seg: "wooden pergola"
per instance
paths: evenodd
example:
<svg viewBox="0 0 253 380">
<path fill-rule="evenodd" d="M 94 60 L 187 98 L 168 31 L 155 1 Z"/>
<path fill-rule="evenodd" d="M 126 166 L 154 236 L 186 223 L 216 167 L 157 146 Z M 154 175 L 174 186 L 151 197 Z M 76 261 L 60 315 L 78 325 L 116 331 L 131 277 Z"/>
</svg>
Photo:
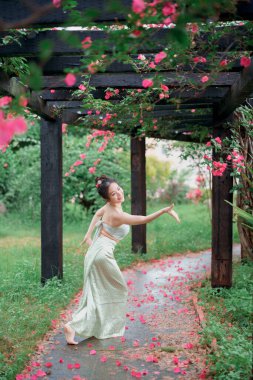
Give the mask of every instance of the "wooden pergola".
<svg viewBox="0 0 253 380">
<path fill-rule="evenodd" d="M 88 113 L 81 107 L 82 103 L 80 98 L 73 96 L 73 92 L 80 84 L 82 79 L 80 76 L 71 90 L 64 81 L 64 69 L 79 67 L 83 50 L 69 45 L 60 39 L 56 30 L 45 30 L 30 34 L 20 40 L 20 44 L 12 44 L 0 47 L 0 57 L 13 57 L 20 56 L 36 61 L 41 41 L 48 39 L 53 42 L 53 54 L 43 68 L 42 88 L 40 92 L 30 91 L 28 104 L 34 112 L 41 116 L 41 251 L 42 267 L 41 278 L 43 283 L 54 276 L 63 277 L 62 234 L 62 123 L 77 124 L 80 117 Z M 197 125 L 206 127 L 214 137 L 224 138 L 229 132 L 224 126 L 227 121 L 233 119 L 233 111 L 250 97 L 253 90 L 253 62 L 249 68 L 242 68 L 238 62 L 228 71 L 219 73 L 211 85 L 200 91 L 193 91 L 189 84 L 192 79 L 198 78 L 200 74 L 191 71 L 186 66 L 179 79 L 176 71 L 164 71 L 160 73 L 164 79 L 164 84 L 171 88 L 170 97 L 180 100 L 180 111 L 176 105 L 160 104 L 154 108 L 153 117 L 162 119 L 165 126 L 173 121 L 173 129 L 165 127 L 162 135 L 155 131 L 149 133 L 149 137 L 186 141 L 194 141 L 190 134 L 192 127 Z M 212 266 L 211 281 L 213 287 L 230 287 L 232 283 L 232 207 L 224 201 L 232 201 L 232 193 L 233 179 L 228 168 L 222 177 L 212 177 Z M 2 36 L 10 28 L 22 26 L 22 20 L 26 20 L 31 28 L 45 28 L 62 26 L 67 17 L 60 9 L 52 8 L 51 1 L 45 0 L 37 1 L 42 10 L 35 18 L 31 16 L 32 11 L 24 6 L 22 2 L 0 0 L 0 14 L 5 24 L 0 25 Z M 145 138 L 137 138 L 131 131 L 131 194 L 133 214 L 146 214 L 145 143 Z M 140 88 L 145 74 L 136 73 L 131 65 L 115 62 L 104 72 L 92 75 L 90 84 L 96 88 L 94 96 L 102 99 L 106 87 L 119 88 Z M 15 96 L 28 91 L 20 81 L 18 75 L 9 76 L 0 71 L 0 91 Z M 92 6 L 101 9 L 100 16 L 96 19 L 96 23 L 113 22 L 116 18 L 123 21 L 125 16 L 107 13 L 103 9 L 104 1 L 95 0 L 91 1 L 80 1 L 78 6 L 84 10 Z M 132 248 L 134 252 L 141 251 L 146 253 L 146 225 L 132 227 Z M 253 19 L 253 2 L 243 2 L 238 2 L 237 15 L 222 15 L 220 19 Z M 90 35 L 93 40 L 106 38 L 106 32 L 97 30 L 68 31 L 81 40 Z M 231 29 L 231 34 L 219 41 L 219 50 L 223 55 L 229 45 L 233 44 L 235 35 L 245 32 L 235 26 Z M 143 46 L 137 53 L 151 55 L 161 50 L 160 44 L 156 43 L 151 50 Z M 168 30 L 158 30 L 153 41 L 160 41 Z M 205 111 L 195 117 L 191 112 L 192 108 Z M 131 0 L 125 0 L 124 5 L 131 6 Z M 199 37 L 208 39 L 208 34 Z M 238 46 L 234 44 L 233 49 L 238 50 Z M 253 40 L 253 36 L 247 37 Z M 54 92 L 49 91 L 53 88 Z"/>
</svg>

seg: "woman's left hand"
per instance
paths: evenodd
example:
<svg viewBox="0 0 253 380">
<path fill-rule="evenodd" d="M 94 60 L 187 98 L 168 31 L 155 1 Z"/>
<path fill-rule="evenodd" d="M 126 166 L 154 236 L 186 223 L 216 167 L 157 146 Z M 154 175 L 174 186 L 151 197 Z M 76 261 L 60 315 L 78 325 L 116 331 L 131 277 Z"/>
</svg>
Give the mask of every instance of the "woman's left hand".
<svg viewBox="0 0 253 380">
<path fill-rule="evenodd" d="M 175 219 L 176 219 L 177 222 L 180 223 L 180 219 L 177 213 L 173 210 L 174 206 L 174 204 L 172 204 L 172 205 L 167 208 L 166 207 L 166 212 L 170 215 Z"/>
</svg>

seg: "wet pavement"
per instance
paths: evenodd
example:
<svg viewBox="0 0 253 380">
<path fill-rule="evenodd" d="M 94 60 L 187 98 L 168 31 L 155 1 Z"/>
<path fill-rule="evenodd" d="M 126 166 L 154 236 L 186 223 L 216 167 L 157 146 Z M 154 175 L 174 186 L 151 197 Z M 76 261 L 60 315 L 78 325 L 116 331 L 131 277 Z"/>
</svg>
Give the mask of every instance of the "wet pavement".
<svg viewBox="0 0 253 380">
<path fill-rule="evenodd" d="M 123 273 L 129 289 L 128 306 L 126 317 L 126 329 L 124 337 L 111 338 L 100 340 L 95 338 L 83 339 L 76 336 L 77 346 L 66 345 L 62 326 L 70 317 L 76 306 L 81 293 L 73 300 L 68 309 L 61 313 L 61 320 L 55 322 L 55 329 L 47 334 L 43 342 L 39 344 L 38 351 L 34 356 L 18 380 L 24 379 L 77 380 L 102 380 L 113 379 L 124 380 L 136 378 L 141 378 L 158 380 L 181 379 L 194 380 L 206 377 L 206 351 L 199 341 L 201 328 L 198 314 L 193 302 L 192 281 L 200 280 L 210 275 L 211 252 L 207 250 L 199 253 L 189 253 L 185 255 L 171 256 L 157 260 L 152 260 L 146 263 L 140 263 L 129 269 L 124 270 Z M 233 258 L 238 257 L 240 249 L 238 245 L 234 247 Z"/>
</svg>

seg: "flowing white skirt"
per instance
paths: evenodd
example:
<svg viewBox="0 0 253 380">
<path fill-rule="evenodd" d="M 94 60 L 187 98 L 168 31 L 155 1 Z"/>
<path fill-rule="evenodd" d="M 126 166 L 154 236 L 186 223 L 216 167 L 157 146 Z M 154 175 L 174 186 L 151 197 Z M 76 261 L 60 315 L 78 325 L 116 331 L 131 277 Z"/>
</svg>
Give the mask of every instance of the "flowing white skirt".
<svg viewBox="0 0 253 380">
<path fill-rule="evenodd" d="M 122 274 L 114 257 L 114 250 L 116 242 L 105 236 L 99 235 L 89 248 L 85 256 L 84 263 L 84 280 L 83 293 L 78 308 L 73 314 L 72 319 L 68 324 L 75 330 L 76 334 L 86 338 L 94 336 L 99 339 L 102 339 L 119 336 L 123 336 L 125 331 L 126 310 L 128 290 L 126 283 Z"/>
</svg>

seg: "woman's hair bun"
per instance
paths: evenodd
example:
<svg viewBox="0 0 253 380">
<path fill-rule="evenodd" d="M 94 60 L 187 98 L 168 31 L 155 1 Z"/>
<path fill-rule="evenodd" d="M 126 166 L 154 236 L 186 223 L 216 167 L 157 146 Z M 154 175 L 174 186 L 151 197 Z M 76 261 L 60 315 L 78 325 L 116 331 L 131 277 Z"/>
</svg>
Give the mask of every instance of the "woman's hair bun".
<svg viewBox="0 0 253 380">
<path fill-rule="evenodd" d="M 116 180 L 112 178 L 105 175 L 101 175 L 101 176 L 95 178 L 95 182 L 98 192 L 104 199 L 108 199 L 108 191 L 110 184 L 116 182 Z"/>
<path fill-rule="evenodd" d="M 95 182 L 97 183 L 100 179 L 102 181 L 109 178 L 109 177 L 105 175 L 100 175 L 102 176 L 96 177 Z"/>
</svg>

